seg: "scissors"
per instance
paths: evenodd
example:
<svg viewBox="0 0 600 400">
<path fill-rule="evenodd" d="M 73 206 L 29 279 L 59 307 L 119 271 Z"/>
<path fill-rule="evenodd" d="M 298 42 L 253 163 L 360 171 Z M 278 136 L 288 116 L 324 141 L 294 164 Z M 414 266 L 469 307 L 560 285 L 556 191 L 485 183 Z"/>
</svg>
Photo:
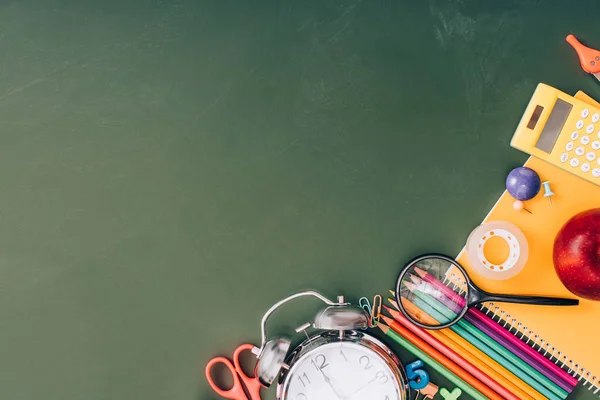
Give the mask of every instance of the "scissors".
<svg viewBox="0 0 600 400">
<path fill-rule="evenodd" d="M 255 346 L 251 344 L 242 344 L 233 352 L 233 363 L 225 357 L 216 357 L 210 360 L 207 365 L 205 371 L 206 377 L 210 385 L 215 392 L 226 399 L 237 400 L 261 400 L 260 391 L 261 385 L 256 377 L 251 377 L 246 374 L 241 367 L 240 362 L 240 354 L 245 351 L 251 351 Z M 225 390 L 219 387 L 214 381 L 211 375 L 211 369 L 217 364 L 224 364 L 231 373 L 233 377 L 233 385 L 231 389 Z M 244 390 L 244 386 L 250 396 L 249 399 Z"/>
</svg>

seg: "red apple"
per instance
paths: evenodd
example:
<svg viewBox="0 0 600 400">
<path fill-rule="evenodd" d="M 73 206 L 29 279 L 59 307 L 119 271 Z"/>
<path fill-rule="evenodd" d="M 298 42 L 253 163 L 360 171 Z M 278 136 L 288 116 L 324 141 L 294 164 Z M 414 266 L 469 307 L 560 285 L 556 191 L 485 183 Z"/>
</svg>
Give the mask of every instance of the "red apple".
<svg viewBox="0 0 600 400">
<path fill-rule="evenodd" d="M 559 278 L 568 290 L 578 296 L 592 300 L 600 300 L 600 207 L 580 213 L 570 219 L 561 229 L 555 239 L 553 253 L 554 266 Z"/>
</svg>

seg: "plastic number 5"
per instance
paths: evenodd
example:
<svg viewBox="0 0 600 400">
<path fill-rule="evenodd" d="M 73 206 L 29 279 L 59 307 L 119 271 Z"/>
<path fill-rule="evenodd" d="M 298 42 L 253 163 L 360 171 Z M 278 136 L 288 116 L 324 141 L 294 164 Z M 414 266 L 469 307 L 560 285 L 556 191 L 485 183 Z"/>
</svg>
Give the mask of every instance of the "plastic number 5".
<svg viewBox="0 0 600 400">
<path fill-rule="evenodd" d="M 407 376 L 409 380 L 409 384 L 412 389 L 419 390 L 423 389 L 429 384 L 430 380 L 429 374 L 423 369 L 424 365 L 423 361 L 417 360 L 406 366 L 406 370 Z"/>
</svg>

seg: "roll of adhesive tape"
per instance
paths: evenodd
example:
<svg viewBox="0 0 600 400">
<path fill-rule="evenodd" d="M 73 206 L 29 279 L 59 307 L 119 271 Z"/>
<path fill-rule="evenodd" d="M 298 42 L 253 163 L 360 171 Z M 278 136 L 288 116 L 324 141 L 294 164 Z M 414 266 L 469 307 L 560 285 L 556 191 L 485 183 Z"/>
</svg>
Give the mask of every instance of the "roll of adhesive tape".
<svg viewBox="0 0 600 400">
<path fill-rule="evenodd" d="M 486 278 L 496 280 L 502 280 L 510 278 L 519 273 L 524 267 L 528 258 L 528 243 L 526 238 L 522 231 L 514 225 L 505 221 L 491 221 L 483 224 L 479 226 L 472 232 L 467 240 L 466 250 L 472 269 L 477 273 Z M 505 260 L 500 263 L 494 263 L 487 259 L 485 252 L 486 242 L 493 238 L 499 238 L 505 241 L 508 246 L 508 255 Z"/>
</svg>

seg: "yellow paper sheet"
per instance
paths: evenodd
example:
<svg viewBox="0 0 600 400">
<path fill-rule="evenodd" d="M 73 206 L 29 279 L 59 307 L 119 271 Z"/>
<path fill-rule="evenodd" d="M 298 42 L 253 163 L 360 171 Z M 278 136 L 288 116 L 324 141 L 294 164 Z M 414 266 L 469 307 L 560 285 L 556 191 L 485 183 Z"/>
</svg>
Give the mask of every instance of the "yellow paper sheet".
<svg viewBox="0 0 600 400">
<path fill-rule="evenodd" d="M 600 187 L 581 179 L 546 162 L 532 157 L 524 164 L 537 172 L 543 181 L 551 181 L 551 187 L 555 194 L 552 199 L 553 205 L 543 195 L 543 190 L 533 199 L 526 202 L 526 206 L 533 214 L 513 210 L 512 204 L 514 200 L 506 191 L 484 221 L 502 220 L 510 222 L 520 228 L 528 239 L 529 249 L 529 257 L 525 268 L 515 277 L 502 281 L 489 280 L 475 274 L 463 249 L 457 260 L 466 268 L 473 282 L 486 291 L 507 294 L 532 295 L 543 295 L 576 298 L 561 283 L 554 269 L 552 256 L 554 239 L 561 227 L 573 216 L 579 212 L 593 208 L 600 208 Z M 600 301 L 592 301 L 580 299 L 580 305 L 573 307 L 553 307 L 498 303 L 504 313 L 517 320 L 539 337 L 556 349 L 555 356 L 560 352 L 575 364 L 579 364 L 578 372 L 583 368 L 584 379 L 589 371 L 590 377 L 597 376 L 600 383 Z M 580 92 L 577 97 L 584 96 Z M 594 100 L 583 99 L 590 102 Z"/>
</svg>

